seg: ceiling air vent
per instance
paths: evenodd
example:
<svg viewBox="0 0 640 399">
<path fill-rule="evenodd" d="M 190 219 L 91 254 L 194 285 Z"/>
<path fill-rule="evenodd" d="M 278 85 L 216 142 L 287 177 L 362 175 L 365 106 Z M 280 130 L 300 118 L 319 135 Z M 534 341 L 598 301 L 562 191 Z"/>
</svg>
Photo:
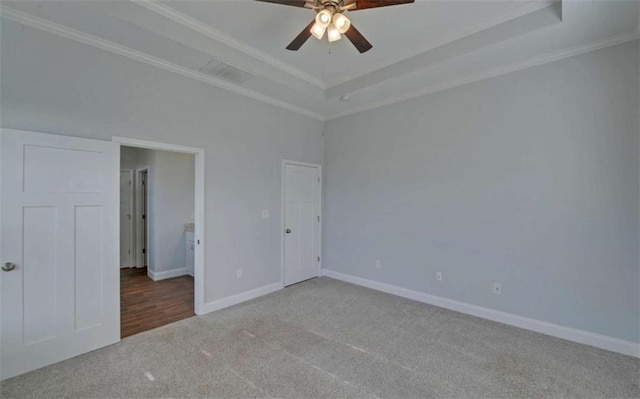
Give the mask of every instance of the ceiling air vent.
<svg viewBox="0 0 640 399">
<path fill-rule="evenodd" d="M 256 75 L 240 69 L 220 61 L 213 59 L 211 61 L 199 69 L 200 72 L 214 77 L 219 78 L 241 85 Z"/>
</svg>

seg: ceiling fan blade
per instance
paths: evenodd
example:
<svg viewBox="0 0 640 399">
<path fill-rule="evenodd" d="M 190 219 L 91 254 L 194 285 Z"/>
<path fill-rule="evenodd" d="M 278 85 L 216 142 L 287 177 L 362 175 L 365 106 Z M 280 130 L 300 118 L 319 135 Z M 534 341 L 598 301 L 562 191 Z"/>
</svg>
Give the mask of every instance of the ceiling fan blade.
<svg viewBox="0 0 640 399">
<path fill-rule="evenodd" d="M 350 11 L 354 11 L 375 8 L 391 6 L 406 4 L 414 3 L 416 0 L 356 0 L 349 3 L 346 8 Z"/>
<path fill-rule="evenodd" d="M 302 46 L 311 36 L 311 28 L 316 23 L 314 19 L 307 27 L 303 29 L 297 37 L 286 47 L 288 50 L 295 51 L 299 50 Z"/>
<path fill-rule="evenodd" d="M 305 0 L 254 0 L 260 2 L 271 3 L 289 6 L 300 7 L 306 7 L 309 2 Z"/>
<path fill-rule="evenodd" d="M 352 24 L 345 34 L 349 40 L 357 49 L 360 53 L 364 53 L 368 51 L 373 47 L 369 41 L 355 28 L 353 24 Z"/>
</svg>

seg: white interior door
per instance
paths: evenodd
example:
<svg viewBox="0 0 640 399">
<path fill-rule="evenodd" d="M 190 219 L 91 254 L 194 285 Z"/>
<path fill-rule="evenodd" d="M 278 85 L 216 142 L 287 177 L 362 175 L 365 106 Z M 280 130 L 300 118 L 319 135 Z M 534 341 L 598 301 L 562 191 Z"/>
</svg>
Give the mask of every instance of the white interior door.
<svg viewBox="0 0 640 399">
<path fill-rule="evenodd" d="M 118 194 L 119 148 L 118 143 L 3 129 L 1 135 L 1 209 L 0 244 L 3 266 L 0 275 L 1 298 L 0 377 L 4 379 L 60 361 L 119 341 Z"/>
<path fill-rule="evenodd" d="M 136 266 L 139 268 L 148 267 L 148 238 L 147 207 L 148 203 L 147 198 L 148 182 L 148 169 L 144 169 L 137 169 L 135 183 L 136 219 L 135 228 L 136 234 Z"/>
<path fill-rule="evenodd" d="M 284 170 L 284 285 L 286 286 L 319 276 L 320 262 L 320 166 L 294 164 L 284 163 Z"/>
<path fill-rule="evenodd" d="M 127 268 L 135 266 L 134 247 L 134 241 L 133 194 L 133 170 L 122 170 L 120 173 L 120 268 Z"/>
</svg>

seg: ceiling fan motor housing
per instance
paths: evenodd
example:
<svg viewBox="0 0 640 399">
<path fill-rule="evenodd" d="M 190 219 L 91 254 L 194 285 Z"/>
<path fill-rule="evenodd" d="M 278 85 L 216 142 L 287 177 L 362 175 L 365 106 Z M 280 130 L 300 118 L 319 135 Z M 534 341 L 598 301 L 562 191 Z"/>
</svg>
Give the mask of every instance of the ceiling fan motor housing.
<svg viewBox="0 0 640 399">
<path fill-rule="evenodd" d="M 321 10 L 328 10 L 333 14 L 337 12 L 343 11 L 342 9 L 344 6 L 344 0 L 316 0 L 314 8 Z"/>
</svg>

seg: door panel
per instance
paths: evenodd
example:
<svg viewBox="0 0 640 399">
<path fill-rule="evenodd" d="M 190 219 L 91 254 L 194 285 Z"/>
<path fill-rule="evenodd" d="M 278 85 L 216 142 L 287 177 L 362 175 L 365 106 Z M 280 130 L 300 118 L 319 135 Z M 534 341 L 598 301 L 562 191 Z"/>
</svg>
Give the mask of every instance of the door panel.
<svg viewBox="0 0 640 399">
<path fill-rule="evenodd" d="M 119 147 L 117 143 L 3 129 L 0 137 L 1 149 L 1 202 L 0 248 L 4 262 L 13 262 L 16 266 L 14 270 L 0 273 L 0 310 L 1 314 L 0 339 L 0 377 L 4 379 L 66 359 L 119 341 L 119 290 L 118 193 Z"/>
<path fill-rule="evenodd" d="M 37 145 L 24 145 L 24 191 L 39 193 L 98 193 L 103 192 L 103 180 L 101 176 L 101 162 L 103 154 L 99 152 L 76 149 L 55 148 Z M 74 179 L 69 179 L 70 175 Z"/>
<path fill-rule="evenodd" d="M 315 252 L 315 225 L 317 224 L 316 217 L 316 205 L 315 201 L 306 201 L 301 204 L 300 211 L 300 225 L 299 229 L 300 233 L 300 264 L 302 269 L 312 269 L 317 268 L 317 255 L 320 255 Z"/>
<path fill-rule="evenodd" d="M 104 230 L 103 206 L 80 206 L 75 208 L 75 232 L 83 232 L 83 234 L 75 234 L 75 330 L 80 330 L 101 325 L 104 309 L 103 296 L 94 294 L 104 290 L 103 277 L 101 271 L 105 266 L 101 247 L 104 240 L 103 234 Z"/>
<path fill-rule="evenodd" d="M 284 275 L 285 285 L 289 285 L 315 277 L 319 276 L 320 236 L 320 171 L 318 166 L 304 166 L 289 164 L 285 164 L 284 171 L 284 217 L 285 223 L 284 246 Z"/>
<path fill-rule="evenodd" d="M 57 241 L 56 232 L 58 230 L 57 211 L 56 207 L 24 207 L 23 214 L 24 237 L 23 242 L 23 264 L 31 266 L 23 270 L 23 297 L 24 303 L 23 308 L 24 325 L 23 329 L 24 343 L 28 345 L 54 338 L 58 335 L 57 320 L 57 303 L 56 299 L 59 292 L 58 269 L 56 254 Z"/>
</svg>

